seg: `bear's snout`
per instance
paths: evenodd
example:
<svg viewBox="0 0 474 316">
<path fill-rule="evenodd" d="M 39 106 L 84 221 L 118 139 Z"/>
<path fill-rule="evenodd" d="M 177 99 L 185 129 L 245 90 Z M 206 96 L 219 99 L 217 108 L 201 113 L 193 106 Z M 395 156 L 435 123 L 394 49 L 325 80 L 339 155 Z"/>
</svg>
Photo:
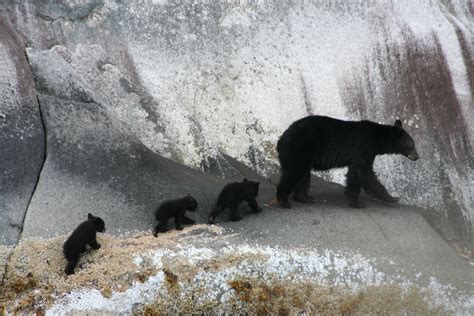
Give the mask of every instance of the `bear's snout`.
<svg viewBox="0 0 474 316">
<path fill-rule="evenodd" d="M 407 155 L 407 156 L 410 160 L 415 161 L 419 159 L 419 156 L 417 152 L 415 151 L 412 152 Z"/>
</svg>

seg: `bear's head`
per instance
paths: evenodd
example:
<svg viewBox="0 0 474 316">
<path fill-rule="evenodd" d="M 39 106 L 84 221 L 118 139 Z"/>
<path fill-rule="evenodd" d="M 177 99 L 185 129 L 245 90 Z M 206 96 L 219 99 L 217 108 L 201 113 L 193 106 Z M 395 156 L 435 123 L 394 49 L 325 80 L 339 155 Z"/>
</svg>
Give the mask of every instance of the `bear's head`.
<svg viewBox="0 0 474 316">
<path fill-rule="evenodd" d="M 243 179 L 243 183 L 245 183 L 247 188 L 248 188 L 252 197 L 256 197 L 258 196 L 259 186 L 260 183 L 258 182 L 251 181 L 245 178 Z"/>
<path fill-rule="evenodd" d="M 405 156 L 411 160 L 415 161 L 419 159 L 419 156 L 415 147 L 415 144 L 411 136 L 402 128 L 402 124 L 400 120 L 396 120 L 394 125 L 395 127 L 394 141 L 395 151 Z"/>
<path fill-rule="evenodd" d="M 90 213 L 88 213 L 88 220 L 92 222 L 94 229 L 98 232 L 105 232 L 105 224 L 103 220 L 100 217 L 96 217 L 94 216 Z"/>
<path fill-rule="evenodd" d="M 184 197 L 184 199 L 186 206 L 186 210 L 191 211 L 195 211 L 197 209 L 198 205 L 197 201 L 191 196 L 188 193 L 188 195 Z"/>
</svg>

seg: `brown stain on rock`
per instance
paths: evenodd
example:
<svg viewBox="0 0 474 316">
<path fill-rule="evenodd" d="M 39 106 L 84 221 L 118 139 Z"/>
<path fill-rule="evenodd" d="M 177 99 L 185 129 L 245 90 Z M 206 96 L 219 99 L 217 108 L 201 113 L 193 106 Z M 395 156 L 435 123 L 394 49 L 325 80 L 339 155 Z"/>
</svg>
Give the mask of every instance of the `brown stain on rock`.
<svg viewBox="0 0 474 316">
<path fill-rule="evenodd" d="M 179 293 L 180 287 L 178 281 L 178 276 L 168 270 L 164 269 L 163 271 L 165 276 L 165 283 L 168 290 L 169 294 L 174 295 L 178 295 Z"/>
</svg>

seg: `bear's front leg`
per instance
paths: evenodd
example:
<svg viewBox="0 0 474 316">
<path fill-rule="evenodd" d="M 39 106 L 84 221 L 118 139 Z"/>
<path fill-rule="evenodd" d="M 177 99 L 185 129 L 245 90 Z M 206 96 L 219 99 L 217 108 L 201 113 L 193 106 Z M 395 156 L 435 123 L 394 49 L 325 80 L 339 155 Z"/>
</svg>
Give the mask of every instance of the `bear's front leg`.
<svg viewBox="0 0 474 316">
<path fill-rule="evenodd" d="M 220 206 L 216 206 L 214 210 L 213 211 L 209 216 L 208 221 L 209 224 L 214 224 L 216 223 L 216 219 L 218 215 L 222 213 L 224 211 L 224 207 Z"/>
<path fill-rule="evenodd" d="M 355 208 L 363 208 L 364 204 L 358 200 L 361 189 L 362 183 L 363 173 L 360 168 L 350 166 L 347 173 L 346 178 L 346 183 L 345 194 L 348 200 L 350 207 Z"/>
<path fill-rule="evenodd" d="M 247 202 L 250 208 L 256 213 L 262 212 L 262 209 L 258 204 L 256 200 L 257 199 L 248 199 Z"/>
<path fill-rule="evenodd" d="M 101 246 L 97 241 L 95 238 L 93 239 L 88 243 L 90 246 L 92 248 L 96 250 L 100 248 Z"/>
<path fill-rule="evenodd" d="M 399 198 L 391 196 L 383 185 L 378 179 L 376 175 L 372 169 L 370 169 L 366 172 L 362 187 L 366 192 L 376 198 L 389 203 L 395 203 L 399 201 Z"/>
<path fill-rule="evenodd" d="M 184 215 L 183 216 L 183 223 L 186 225 L 191 225 L 195 223 L 196 221 Z"/>
</svg>

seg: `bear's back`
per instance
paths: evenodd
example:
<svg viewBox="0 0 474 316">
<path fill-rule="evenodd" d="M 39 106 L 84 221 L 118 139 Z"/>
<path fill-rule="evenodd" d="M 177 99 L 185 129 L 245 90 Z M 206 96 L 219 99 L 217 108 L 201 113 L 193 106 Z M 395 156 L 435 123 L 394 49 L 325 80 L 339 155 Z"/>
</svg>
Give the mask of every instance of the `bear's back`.
<svg viewBox="0 0 474 316">
<path fill-rule="evenodd" d="M 70 236 L 66 241 L 63 246 L 63 250 L 67 259 L 73 254 L 75 255 L 78 252 L 84 247 L 86 246 L 89 241 L 93 236 L 95 230 L 92 222 L 88 220 L 83 222 L 74 230 Z"/>
</svg>

